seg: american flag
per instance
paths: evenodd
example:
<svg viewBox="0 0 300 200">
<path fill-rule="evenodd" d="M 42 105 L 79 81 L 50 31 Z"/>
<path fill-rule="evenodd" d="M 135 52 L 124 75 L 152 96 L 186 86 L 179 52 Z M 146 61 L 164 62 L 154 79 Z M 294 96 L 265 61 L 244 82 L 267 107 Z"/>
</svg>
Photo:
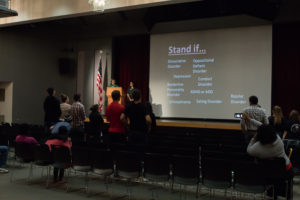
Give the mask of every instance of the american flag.
<svg viewBox="0 0 300 200">
<path fill-rule="evenodd" d="M 98 89 L 98 95 L 99 99 L 98 100 L 99 110 L 102 111 L 104 102 L 103 99 L 103 83 L 102 68 L 102 57 L 100 57 L 99 65 L 97 73 L 97 79 L 96 86 Z"/>
</svg>

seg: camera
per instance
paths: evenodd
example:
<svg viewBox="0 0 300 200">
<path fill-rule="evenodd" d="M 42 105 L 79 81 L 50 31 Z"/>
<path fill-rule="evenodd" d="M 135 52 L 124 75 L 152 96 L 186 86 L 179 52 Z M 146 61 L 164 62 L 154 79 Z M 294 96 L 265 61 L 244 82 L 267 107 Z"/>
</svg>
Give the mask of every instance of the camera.
<svg viewBox="0 0 300 200">
<path fill-rule="evenodd" d="M 242 118 L 243 116 L 243 114 L 241 113 L 235 113 L 234 116 L 234 118 Z"/>
</svg>

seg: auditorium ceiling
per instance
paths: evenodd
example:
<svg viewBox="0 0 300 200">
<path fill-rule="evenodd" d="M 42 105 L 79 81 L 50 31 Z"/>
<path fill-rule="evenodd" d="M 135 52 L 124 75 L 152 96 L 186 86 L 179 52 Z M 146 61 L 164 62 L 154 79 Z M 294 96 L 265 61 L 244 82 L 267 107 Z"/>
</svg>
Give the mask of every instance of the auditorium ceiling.
<svg viewBox="0 0 300 200">
<path fill-rule="evenodd" d="M 95 12 L 93 15 L 78 16 L 69 18 L 59 19 L 54 19 L 47 21 L 31 23 L 10 27 L 4 27 L 1 29 L 10 30 L 48 31 L 52 33 L 59 32 L 82 32 L 97 31 L 97 29 L 105 30 L 103 35 L 118 35 L 120 27 L 125 26 L 125 25 L 130 28 L 134 23 L 136 29 L 136 33 L 151 33 L 155 29 L 155 25 L 167 22 L 174 22 L 176 21 L 187 22 L 195 20 L 212 19 L 218 19 L 222 18 L 227 19 L 234 19 L 238 25 L 242 25 L 244 23 L 254 23 L 258 24 L 265 23 L 286 23 L 300 21 L 300 12 L 298 12 L 300 5 L 300 1 L 296 0 L 216 0 L 205 0 L 201 1 L 194 1 L 186 3 L 182 3 L 163 5 L 157 5 L 152 7 L 131 9 L 123 11 L 119 11 L 104 13 Z M 127 34 L 131 34 L 129 30 Z"/>
</svg>

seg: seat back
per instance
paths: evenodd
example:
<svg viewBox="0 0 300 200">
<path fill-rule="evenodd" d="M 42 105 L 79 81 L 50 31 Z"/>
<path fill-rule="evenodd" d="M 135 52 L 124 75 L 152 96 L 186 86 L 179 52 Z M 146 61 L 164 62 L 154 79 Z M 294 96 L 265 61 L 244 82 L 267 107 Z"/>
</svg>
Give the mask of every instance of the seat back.
<svg viewBox="0 0 300 200">
<path fill-rule="evenodd" d="M 204 158 L 202 158 L 201 163 L 202 180 L 203 184 L 209 187 L 216 188 L 224 189 L 229 188 L 232 184 L 232 164 L 229 160 L 225 159 Z"/>
<path fill-rule="evenodd" d="M 51 145 L 52 153 L 53 157 L 54 165 L 60 168 L 68 168 L 70 165 L 71 161 L 71 157 L 69 148 L 64 146 Z"/>
<path fill-rule="evenodd" d="M 48 145 L 44 144 L 39 144 L 41 145 L 35 145 L 34 148 L 34 155 L 35 163 L 38 164 L 44 165 L 53 163 L 53 158 L 51 153 L 50 152 Z"/>
<path fill-rule="evenodd" d="M 266 183 L 267 185 L 262 166 L 258 163 L 253 162 L 249 161 L 236 161 L 238 162 L 234 163 L 233 169 L 234 173 L 234 186 L 236 190 L 244 192 L 259 193 L 261 193 L 265 191 L 266 185 Z"/>
<path fill-rule="evenodd" d="M 141 170 L 141 159 L 140 154 L 135 152 L 129 151 L 116 151 L 115 154 L 116 164 L 116 168 L 119 175 L 122 174 L 124 174 L 121 176 L 127 176 L 128 178 L 132 176 L 136 176 L 137 177 Z"/>
<path fill-rule="evenodd" d="M 15 153 L 16 157 L 20 159 L 24 162 L 30 162 L 34 161 L 34 145 L 36 144 L 22 143 L 15 143 Z"/>
<path fill-rule="evenodd" d="M 114 166 L 113 155 L 110 149 L 106 148 L 99 148 L 95 149 L 91 149 L 90 153 L 91 153 L 92 162 L 92 166 L 93 172 L 99 175 L 108 176 L 114 173 Z"/>
<path fill-rule="evenodd" d="M 72 148 L 72 165 L 75 166 L 75 165 L 80 166 L 91 166 L 91 158 L 90 149 L 88 147 L 84 147 L 74 146 Z"/>
<path fill-rule="evenodd" d="M 286 153 L 288 153 L 290 148 L 292 148 L 292 153 L 290 159 L 293 166 L 294 170 L 296 174 L 300 174 L 300 141 L 296 140 L 284 140 L 286 151 Z"/>
<path fill-rule="evenodd" d="M 144 172 L 145 174 L 158 175 L 162 175 L 169 176 L 170 172 L 170 158 L 169 156 L 165 154 L 155 153 L 145 153 L 144 158 L 143 156 L 144 166 Z"/>
<path fill-rule="evenodd" d="M 91 151 L 92 165 L 94 169 L 113 169 L 114 165 L 113 159 L 113 155 L 111 151 L 112 150 L 106 149 L 92 149 Z"/>
<path fill-rule="evenodd" d="M 263 169 L 263 173 L 266 178 L 268 182 L 272 183 L 280 181 L 285 180 L 287 179 L 286 162 L 284 158 L 272 158 L 270 159 L 259 159 L 257 160 L 260 165 L 261 165 Z"/>
<path fill-rule="evenodd" d="M 177 155 L 173 155 L 172 158 L 172 169 L 174 181 L 180 184 L 184 184 L 189 185 L 198 184 L 200 178 L 200 174 L 199 161 L 198 157 L 191 156 Z"/>
</svg>

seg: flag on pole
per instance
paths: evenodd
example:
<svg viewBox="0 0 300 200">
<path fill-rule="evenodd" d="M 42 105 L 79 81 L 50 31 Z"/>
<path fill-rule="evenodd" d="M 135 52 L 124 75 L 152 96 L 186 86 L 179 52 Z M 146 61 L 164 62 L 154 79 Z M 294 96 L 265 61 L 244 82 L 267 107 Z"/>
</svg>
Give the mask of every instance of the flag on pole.
<svg viewBox="0 0 300 200">
<path fill-rule="evenodd" d="M 97 77 L 96 86 L 98 89 L 98 98 L 99 96 L 98 103 L 100 112 L 102 111 L 104 102 L 103 93 L 103 83 L 102 66 L 102 55 L 100 58 L 99 65 L 97 73 Z"/>
</svg>

